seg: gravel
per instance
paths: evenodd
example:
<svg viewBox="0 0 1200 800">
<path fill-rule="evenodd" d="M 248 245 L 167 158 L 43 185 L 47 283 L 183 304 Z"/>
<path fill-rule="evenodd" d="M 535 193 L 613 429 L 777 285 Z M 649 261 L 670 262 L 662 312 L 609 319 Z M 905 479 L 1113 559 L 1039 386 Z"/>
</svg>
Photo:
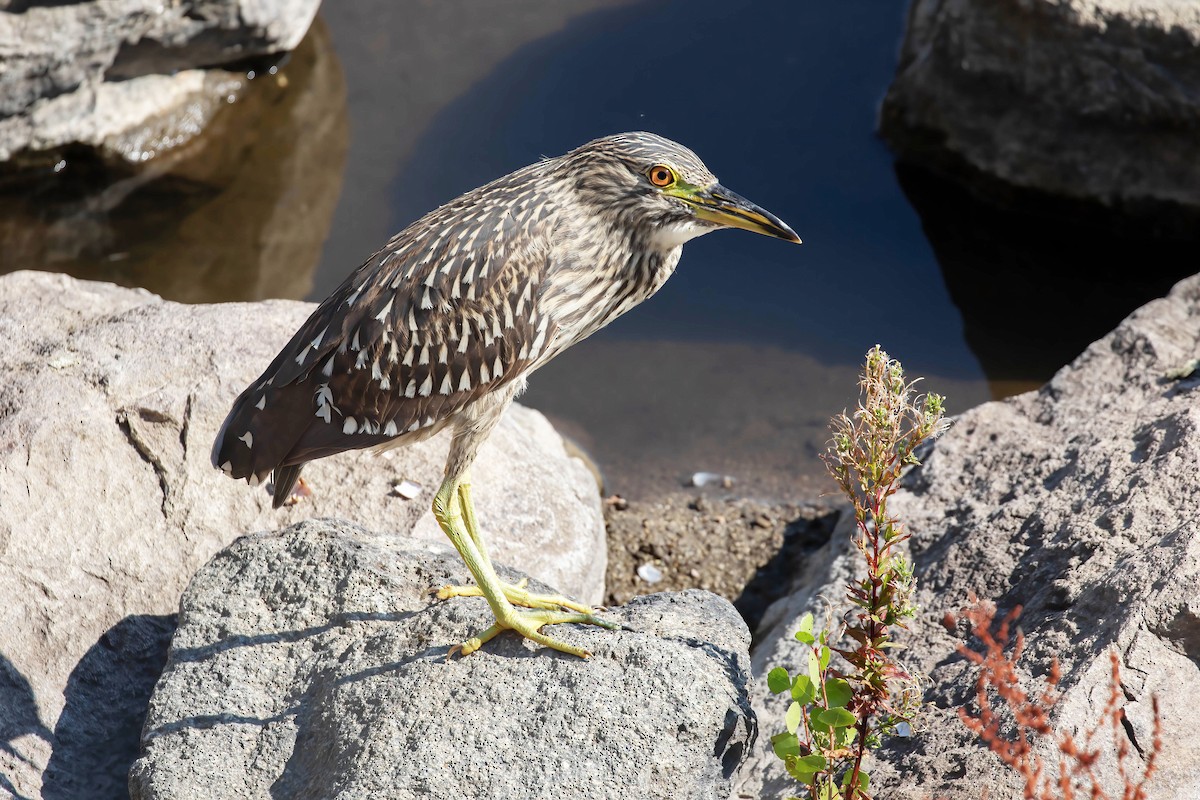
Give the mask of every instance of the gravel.
<svg viewBox="0 0 1200 800">
<path fill-rule="evenodd" d="M 783 594 L 803 560 L 828 539 L 838 514 L 829 502 L 786 503 L 692 490 L 677 490 L 650 502 L 611 497 L 604 502 L 609 546 L 606 604 L 622 605 L 634 596 L 663 591 L 679 591 L 695 588 L 711 591 L 733 602 L 753 632 L 767 606 Z M 652 583 L 646 577 L 659 578 Z"/>
</svg>

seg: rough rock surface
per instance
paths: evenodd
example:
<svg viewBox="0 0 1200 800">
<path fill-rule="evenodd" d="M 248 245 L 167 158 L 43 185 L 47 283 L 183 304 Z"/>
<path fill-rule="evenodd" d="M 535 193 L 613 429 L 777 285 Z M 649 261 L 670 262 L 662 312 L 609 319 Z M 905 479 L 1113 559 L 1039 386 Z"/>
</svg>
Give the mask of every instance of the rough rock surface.
<svg viewBox="0 0 1200 800">
<path fill-rule="evenodd" d="M 230 72 L 201 70 L 259 54 L 291 50 L 299 43 L 317 11 L 319 0 L 194 0 L 166 4 L 152 0 L 97 0 L 75 3 L 46 3 L 35 0 L 0 0 L 0 152 L 1 161 L 23 150 L 47 150 L 78 141 L 136 161 L 159 148 L 172 146 L 194 134 L 227 96 L 239 90 L 241 78 Z M 147 130 L 158 130 L 160 135 L 147 137 Z"/>
<path fill-rule="evenodd" d="M 465 568 L 448 550 L 339 523 L 312 520 L 281 531 L 244 537 L 223 551 L 198 573 L 185 593 L 167 667 L 152 699 L 143 739 L 144 752 L 131 770 L 131 795 L 137 800 L 195 797 L 200 786 L 208 797 L 560 798 L 724 798 L 756 733 L 749 703 L 749 632 L 730 604 L 709 593 L 657 594 L 607 613 L 624 628 L 613 632 L 586 626 L 554 626 L 553 634 L 595 653 L 587 661 L 540 648 L 506 633 L 469 658 L 447 658 L 449 647 L 489 624 L 490 612 L 482 598 L 433 601 L 422 587 L 467 578 Z"/>
<path fill-rule="evenodd" d="M 256 376 L 314 305 L 294 302 L 185 306 L 163 301 L 147 292 L 23 271 L 0 278 L 0 369 L 6 380 L 0 395 L 0 789 L 21 796 L 82 797 L 85 787 L 102 797 L 132 763 L 149 692 L 162 667 L 180 593 L 195 570 L 238 535 L 313 517 L 340 517 L 434 541 L 445 540 L 428 510 L 448 443 L 443 437 L 382 456 L 347 454 L 312 463 L 305 472 L 315 495 L 297 506 L 272 511 L 265 487 L 253 489 L 225 477 L 208 463 L 212 440 L 235 395 Z M 532 575 L 590 603 L 602 600 L 606 552 L 597 485 L 581 462 L 566 455 L 561 440 L 541 414 L 515 406 L 485 446 L 473 471 L 476 504 L 495 559 L 519 565 Z M 404 478 L 420 484 L 423 493 L 411 501 L 392 494 L 392 486 Z"/>
<path fill-rule="evenodd" d="M 1164 745 L 1150 797 L 1182 800 L 1200 797 L 1200 743 L 1195 724 L 1195 687 L 1200 684 L 1200 534 L 1195 500 L 1200 464 L 1200 379 L 1169 380 L 1164 374 L 1200 355 L 1200 278 L 1181 281 L 1167 298 L 1149 303 L 1092 346 L 1040 390 L 967 411 L 935 446 L 895 499 L 893 509 L 910 528 L 921 610 L 905 640 L 909 662 L 928 677 L 927 713 L 911 743 L 886 750 L 872 777 L 880 797 L 977 799 L 986 785 L 994 797 L 1020 797 L 1014 775 L 965 731 L 955 710 L 973 699 L 975 671 L 954 651 L 958 640 L 939 624 L 944 614 L 962 609 L 970 592 L 997 602 L 1001 613 L 1020 603 L 1027 648 L 1020 664 L 1036 687 L 1057 656 L 1063 671 L 1056 727 L 1077 734 L 1093 726 L 1108 695 L 1109 649 L 1115 648 L 1121 659 L 1126 727 L 1136 762 L 1151 740 L 1151 695 L 1161 702 Z M 836 531 L 824 558 L 815 560 L 791 597 L 768 610 L 754 658 L 756 675 L 778 664 L 797 671 L 801 651 L 791 635 L 802 612 L 819 609 L 818 595 L 836 600 L 856 559 L 844 529 Z M 787 792 L 779 764 L 762 745 L 742 774 L 744 795 L 774 797 Z M 759 687 L 761 743 L 783 728 L 784 702 L 763 697 Z M 1113 746 L 1104 733 L 1102 770 L 1110 796 L 1122 796 L 1111 770 Z"/>
<path fill-rule="evenodd" d="M 879 130 L 903 159 L 959 172 L 962 166 L 1013 186 L 1130 209 L 1179 204 L 1194 213 L 1200 208 L 1200 72 L 1200 6 L 1191 0 L 1028 0 L 998 3 L 991 0 L 912 0 L 897 73 L 882 106 Z"/>
</svg>

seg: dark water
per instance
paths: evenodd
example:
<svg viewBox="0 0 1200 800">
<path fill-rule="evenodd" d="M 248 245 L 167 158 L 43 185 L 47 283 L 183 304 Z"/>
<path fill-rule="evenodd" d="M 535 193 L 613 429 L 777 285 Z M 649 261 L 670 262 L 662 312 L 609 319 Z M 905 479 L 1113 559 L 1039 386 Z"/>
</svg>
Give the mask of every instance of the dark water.
<svg viewBox="0 0 1200 800">
<path fill-rule="evenodd" d="M 257 78 L 200 144 L 155 175 L 119 176 L 72 161 L 68 169 L 5 185 L 0 214 L 10 222 L 0 269 L 46 268 L 146 287 L 185 302 L 291 296 L 319 300 L 392 233 L 457 194 L 546 155 L 556 155 L 599 135 L 633 129 L 653 130 L 692 146 L 726 185 L 785 218 L 806 241 L 800 248 L 738 231 L 718 232 L 688 244 L 678 272 L 656 298 L 534 375 L 524 401 L 543 410 L 594 454 L 614 491 L 638 496 L 701 470 L 731 474 L 745 493 L 791 497 L 825 487 L 817 460 L 829 415 L 853 403 L 856 364 L 877 341 L 948 398 L 952 412 L 1037 385 L 1133 309 L 1191 270 L 1183 255 L 1193 245 L 1107 231 L 999 212 L 939 177 L 900 167 L 873 133 L 876 109 L 892 75 L 903 19 L 902 5 L 884 0 L 845 0 L 835 3 L 648 2 L 516 0 L 501 7 L 467 2 L 415 3 L 357 0 L 325 5 L 319 25 L 282 69 L 286 85 Z M 1150 275 L 1110 266 L 1114 255 L 1178 255 Z"/>
<path fill-rule="evenodd" d="M 451 197 L 545 154 L 558 154 L 600 134 L 639 129 L 656 131 L 693 147 L 726 184 L 790 221 L 807 243 L 801 248 L 727 231 L 690 243 L 678 274 L 658 296 L 603 337 L 735 341 L 799 349 L 835 364 L 855 360 L 875 341 L 884 341 L 919 367 L 963 378 L 981 379 L 980 367 L 960 336 L 961 321 L 946 291 L 918 219 L 893 177 L 890 155 L 872 133 L 876 105 L 889 81 L 901 28 L 901 9 L 892 3 L 864 0 L 839 3 L 701 3 L 680 1 L 635 4 L 579 15 L 560 31 L 522 47 L 441 110 L 428 125 L 388 187 L 389 230 L 399 228 Z M 335 232 L 316 275 L 314 297 L 332 288 L 362 253 L 363 242 L 342 243 Z M 885 295 L 896 312 L 913 311 L 906 325 L 896 326 L 897 313 L 866 313 L 858 307 L 868 286 Z M 336 42 L 340 39 L 338 11 L 327 9 Z M 386 103 L 387 87 L 381 84 L 370 102 Z"/>
<path fill-rule="evenodd" d="M 732 474 L 749 493 L 786 494 L 821 472 L 814 456 L 825 440 L 825 419 L 853 400 L 855 364 L 878 341 L 965 408 L 991 396 L 984 373 L 962 336 L 962 324 L 916 214 L 893 176 L 891 156 L 873 134 L 875 108 L 890 78 L 902 26 L 902 9 L 891 3 L 866 1 L 831 4 L 660 2 L 603 5 L 567 19 L 560 29 L 519 46 L 445 104 L 425 125 L 384 185 L 387 215 L 368 233 L 360 222 L 351 235 L 337 220 L 314 279 L 314 299 L 332 289 L 372 246 L 439 203 L 540 156 L 558 154 L 602 134 L 645 128 L 694 148 L 725 184 L 785 218 L 806 241 L 801 248 L 739 232 L 719 232 L 688 244 L 678 272 L 657 297 L 534 375 L 524 401 L 548 413 L 597 457 L 614 490 L 633 495 L 646 482 L 667 486 L 698 470 Z M 370 106 L 373 123 L 408 129 L 402 114 L 380 118 L 393 89 L 377 78 L 350 90 L 352 137 L 357 134 L 356 107 Z M 352 88 L 356 83 L 346 49 L 361 31 L 362 17 L 347 4 L 324 11 Z M 399 31 L 403 11 L 375 5 L 376 25 Z M 355 214 L 344 200 L 338 216 Z M 382 71 L 386 56 L 369 57 Z"/>
</svg>

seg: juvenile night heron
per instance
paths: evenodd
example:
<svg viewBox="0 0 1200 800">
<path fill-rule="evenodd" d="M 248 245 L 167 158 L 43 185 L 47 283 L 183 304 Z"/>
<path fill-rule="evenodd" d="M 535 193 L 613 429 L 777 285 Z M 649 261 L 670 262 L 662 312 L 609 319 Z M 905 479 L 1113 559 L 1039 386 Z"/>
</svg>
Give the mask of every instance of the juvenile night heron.
<svg viewBox="0 0 1200 800">
<path fill-rule="evenodd" d="M 654 294 L 673 273 L 686 241 L 721 227 L 740 228 L 799 243 L 797 235 L 778 218 L 721 186 L 692 150 L 652 133 L 629 133 L 597 139 L 561 157 L 542 160 L 461 196 L 405 228 L 357 269 L 319 306 L 259 378 L 239 396 L 216 438 L 211 459 L 227 474 L 256 485 L 274 471 L 274 506 L 287 500 L 305 462 L 348 450 L 391 447 L 428 438 L 444 428 L 454 429 L 444 479 L 433 501 L 433 513 L 471 572 L 477 586 L 443 587 L 438 597 L 485 596 L 496 623 L 458 647 L 465 656 L 505 629 L 578 657 L 589 654 L 542 633 L 544 625 L 582 623 L 614 628 L 588 608 L 562 597 L 537 595 L 498 579 L 474 516 L 467 473 L 478 449 L 535 369 Z"/>
</svg>

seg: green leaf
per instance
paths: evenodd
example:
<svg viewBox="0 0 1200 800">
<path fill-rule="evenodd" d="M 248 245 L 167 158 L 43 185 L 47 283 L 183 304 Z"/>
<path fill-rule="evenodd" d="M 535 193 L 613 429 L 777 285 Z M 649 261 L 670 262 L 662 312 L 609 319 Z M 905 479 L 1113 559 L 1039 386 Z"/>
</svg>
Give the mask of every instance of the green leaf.
<svg viewBox="0 0 1200 800">
<path fill-rule="evenodd" d="M 807 675 L 797 675 L 794 680 L 791 687 L 791 695 L 794 700 L 802 705 L 806 705 L 810 703 L 815 699 L 816 693 L 816 688 L 814 683 Z"/>
<path fill-rule="evenodd" d="M 857 737 L 858 733 L 856 728 L 851 726 L 836 729 L 834 735 L 835 745 L 840 748 L 849 748 Z"/>
<path fill-rule="evenodd" d="M 787 710 L 785 718 L 785 722 L 789 733 L 795 734 L 799 726 L 803 712 L 802 706 L 797 702 L 792 702 Z"/>
<path fill-rule="evenodd" d="M 811 772 L 817 772 L 825 769 L 827 765 L 826 759 L 819 754 L 812 754 L 797 758 L 797 763 L 803 766 Z"/>
<path fill-rule="evenodd" d="M 812 634 L 804 631 L 797 631 L 795 634 L 795 638 L 799 641 L 807 645 L 811 645 L 815 643 L 816 639 Z"/>
<path fill-rule="evenodd" d="M 857 778 L 857 782 L 859 791 L 864 793 L 868 790 L 869 782 L 869 777 L 867 773 L 860 769 Z M 848 789 L 850 784 L 851 778 L 853 774 L 853 770 L 849 770 L 843 776 L 841 784 L 843 789 Z"/>
<path fill-rule="evenodd" d="M 824 646 L 820 648 L 820 665 L 822 669 L 826 668 L 830 662 L 831 654 L 830 647 Z"/>
<path fill-rule="evenodd" d="M 817 772 L 826 768 L 826 759 L 818 754 L 812 754 L 807 756 L 791 758 L 787 760 L 787 769 L 790 774 L 802 783 L 811 784 Z"/>
<path fill-rule="evenodd" d="M 817 800 L 841 800 L 843 796 L 836 786 L 831 781 L 830 783 L 822 784 L 817 795 Z"/>
<path fill-rule="evenodd" d="M 800 632 L 806 633 L 812 635 L 814 627 L 814 618 L 812 613 L 810 612 L 804 614 L 800 621 Z"/>
<path fill-rule="evenodd" d="M 800 764 L 798 758 L 794 757 L 789 757 L 785 762 L 787 772 L 800 783 L 807 785 L 811 785 L 815 777 L 815 773 Z"/>
<path fill-rule="evenodd" d="M 826 681 L 824 685 L 825 696 L 828 700 L 828 704 L 831 708 L 840 707 L 845 707 L 853 697 L 853 691 L 849 684 L 845 680 L 834 678 Z"/>
<path fill-rule="evenodd" d="M 844 708 L 832 708 L 819 711 L 815 716 L 817 721 L 832 728 L 837 728 L 846 727 L 854 724 L 858 721 L 854 714 Z"/>
<path fill-rule="evenodd" d="M 816 651 L 810 650 L 808 654 L 808 675 L 815 682 L 820 681 L 821 667 L 818 655 Z"/>
<path fill-rule="evenodd" d="M 771 737 L 771 744 L 776 755 L 781 759 L 785 759 L 789 756 L 799 756 L 801 751 L 797 737 L 791 733 L 779 733 Z"/>
<path fill-rule="evenodd" d="M 830 725 L 820 720 L 819 715 L 824 712 L 824 708 L 814 707 L 809 711 L 809 724 L 811 729 L 820 733 L 829 733 L 831 729 Z"/>
<path fill-rule="evenodd" d="M 786 669 L 782 667 L 775 667 L 769 671 L 767 678 L 768 687 L 772 694 L 780 694 L 788 690 L 791 685 L 791 680 Z"/>
</svg>

